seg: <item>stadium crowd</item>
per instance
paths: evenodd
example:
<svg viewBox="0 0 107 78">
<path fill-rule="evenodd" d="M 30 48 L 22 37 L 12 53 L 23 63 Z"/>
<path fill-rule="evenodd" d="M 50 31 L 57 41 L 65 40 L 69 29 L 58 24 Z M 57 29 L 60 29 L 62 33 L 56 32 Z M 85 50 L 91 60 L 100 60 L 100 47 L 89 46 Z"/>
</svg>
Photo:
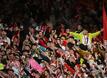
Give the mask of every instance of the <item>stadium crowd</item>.
<svg viewBox="0 0 107 78">
<path fill-rule="evenodd" d="M 68 28 L 65 28 L 64 24 L 63 23 L 59 24 L 58 28 L 53 28 L 51 23 L 45 23 L 35 27 L 31 25 L 31 26 L 28 27 L 28 30 L 24 29 L 23 26 L 16 23 L 9 25 L 11 26 L 3 27 L 3 23 L 1 23 L 0 26 L 1 26 L 0 31 L 0 77 L 3 78 L 103 78 L 107 77 L 106 75 L 107 71 L 107 65 L 106 63 L 107 59 L 106 55 L 107 56 L 105 48 L 102 41 L 100 37 L 101 35 L 103 30 L 98 31 L 94 33 L 88 33 L 89 32 L 81 27 L 83 26 L 79 25 L 77 26 L 77 30 L 74 32 L 70 32 L 72 31 Z M 88 34 L 89 37 L 88 36 L 87 44 L 85 43 L 85 39 L 83 40 L 80 39 L 84 37 L 79 36 L 81 35 L 85 35 Z M 90 35 L 92 36 L 91 39 L 90 37 L 89 39 Z M 99 37 L 96 36 L 100 35 Z"/>
<path fill-rule="evenodd" d="M 0 78 L 107 78 L 107 55 L 105 45 L 104 45 L 102 37 L 103 29 L 101 29 L 102 25 L 101 20 L 101 10 L 100 6 L 95 9 L 90 8 L 76 3 L 75 0 L 70 0 L 66 1 L 62 0 L 46 0 L 47 5 L 45 2 L 40 3 L 39 4 L 39 0 L 27 0 L 27 2 L 24 2 L 20 0 L 23 4 L 24 3 L 23 8 L 17 8 L 18 4 L 12 7 L 8 7 L 9 5 L 10 4 L 5 5 L 5 6 L 0 13 L 0 14 L 5 11 L 4 15 L 0 15 L 0 69 Z M 11 0 L 10 1 L 11 5 L 18 1 L 18 0 L 11 1 Z M 4 4 L 5 2 L 7 0 L 4 0 Z M 40 0 L 40 1 L 44 1 L 45 0 Z M 100 2 L 99 5 L 101 5 Z"/>
</svg>

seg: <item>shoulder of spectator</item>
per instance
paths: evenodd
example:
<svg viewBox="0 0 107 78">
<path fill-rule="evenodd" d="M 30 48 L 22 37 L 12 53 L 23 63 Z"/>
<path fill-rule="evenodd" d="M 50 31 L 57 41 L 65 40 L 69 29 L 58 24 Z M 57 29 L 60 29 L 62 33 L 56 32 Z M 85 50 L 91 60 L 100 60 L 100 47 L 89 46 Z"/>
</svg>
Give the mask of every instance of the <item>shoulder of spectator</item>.
<svg viewBox="0 0 107 78">
<path fill-rule="evenodd" d="M 81 33 L 72 32 L 68 32 L 72 35 L 80 35 Z"/>
</svg>

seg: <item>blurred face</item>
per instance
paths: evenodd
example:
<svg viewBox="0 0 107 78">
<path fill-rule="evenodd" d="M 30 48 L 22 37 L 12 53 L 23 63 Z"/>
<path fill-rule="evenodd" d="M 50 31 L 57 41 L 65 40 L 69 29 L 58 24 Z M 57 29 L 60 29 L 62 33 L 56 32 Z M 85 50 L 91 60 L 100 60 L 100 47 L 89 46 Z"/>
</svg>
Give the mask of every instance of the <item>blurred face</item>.
<svg viewBox="0 0 107 78">
<path fill-rule="evenodd" d="M 33 73 L 32 72 L 32 76 L 36 78 L 39 78 L 41 76 L 39 74 Z"/>
<path fill-rule="evenodd" d="M 65 40 L 65 37 L 61 37 L 61 40 Z"/>
<path fill-rule="evenodd" d="M 12 27 L 9 27 L 9 31 L 13 31 Z"/>
<path fill-rule="evenodd" d="M 71 57 L 69 58 L 70 62 L 76 63 L 74 62 L 76 62 L 74 57 Z"/>
<path fill-rule="evenodd" d="M 33 45 L 32 48 L 34 50 L 38 47 L 35 45 Z"/>
<path fill-rule="evenodd" d="M 86 30 L 84 30 L 83 33 L 83 35 L 88 35 L 88 31 Z"/>
<path fill-rule="evenodd" d="M 7 49 L 6 54 L 9 54 L 11 51 L 11 49 Z"/>
<path fill-rule="evenodd" d="M 73 50 L 69 50 L 70 54 L 74 54 L 74 51 Z"/>
<path fill-rule="evenodd" d="M 70 31 L 70 29 L 66 29 L 66 32 L 69 33 Z"/>
<path fill-rule="evenodd" d="M 17 25 L 14 30 L 17 31 L 19 30 L 19 27 Z"/>
<path fill-rule="evenodd" d="M 33 33 L 34 31 L 35 30 L 31 27 L 29 27 L 29 32 Z"/>
<path fill-rule="evenodd" d="M 57 38 L 57 35 L 55 33 L 54 38 Z"/>
<path fill-rule="evenodd" d="M 30 40 L 29 39 L 29 35 L 26 35 L 26 39 Z"/>
<path fill-rule="evenodd" d="M 60 44 L 61 43 L 60 39 L 57 39 L 57 43 Z"/>
<path fill-rule="evenodd" d="M 61 40 L 61 45 L 63 45 L 63 40 Z"/>
<path fill-rule="evenodd" d="M 28 52 L 24 51 L 26 52 L 23 52 L 23 55 L 26 56 L 28 55 Z"/>
<path fill-rule="evenodd" d="M 69 42 L 73 43 L 74 44 L 75 44 L 75 40 L 73 38 L 69 38 L 68 41 Z"/>
<path fill-rule="evenodd" d="M 39 32 L 39 36 L 41 37 L 43 35 L 42 32 Z"/>
<path fill-rule="evenodd" d="M 55 47 L 54 43 L 50 42 L 52 43 L 48 43 L 47 46 L 53 48 Z"/>
<path fill-rule="evenodd" d="M 18 38 L 15 37 L 13 42 L 17 42 L 16 43 L 18 42 Z"/>
<path fill-rule="evenodd" d="M 15 60 L 15 58 L 13 54 L 12 54 L 8 56 L 9 60 Z"/>
<path fill-rule="evenodd" d="M 46 77 L 48 74 L 48 72 L 46 70 L 44 74 L 45 74 Z"/>
<path fill-rule="evenodd" d="M 56 32 L 55 30 L 52 30 L 52 31 L 53 36 Z"/>
<path fill-rule="evenodd" d="M 5 37 L 7 33 L 4 31 L 2 31 L 2 37 Z"/>
<path fill-rule="evenodd" d="M 64 26 L 65 25 L 61 24 L 61 28 L 64 28 Z"/>
<path fill-rule="evenodd" d="M 82 29 L 81 25 L 78 25 L 78 30 L 81 30 Z"/>
<path fill-rule="evenodd" d="M 30 47 L 26 45 L 24 48 L 24 50 L 30 50 Z"/>
</svg>

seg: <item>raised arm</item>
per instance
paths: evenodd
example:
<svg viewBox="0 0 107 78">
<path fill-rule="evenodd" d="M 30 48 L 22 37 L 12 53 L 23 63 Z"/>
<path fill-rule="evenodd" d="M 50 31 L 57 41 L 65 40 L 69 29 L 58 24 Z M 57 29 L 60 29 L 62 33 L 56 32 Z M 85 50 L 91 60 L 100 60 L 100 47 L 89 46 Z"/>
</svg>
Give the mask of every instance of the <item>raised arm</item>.
<svg viewBox="0 0 107 78">
<path fill-rule="evenodd" d="M 97 36 L 102 32 L 100 31 L 98 31 L 94 33 L 91 33 L 92 38 L 96 37 Z"/>
<path fill-rule="evenodd" d="M 73 36 L 79 38 L 80 36 L 80 34 L 75 32 L 68 32 Z"/>
</svg>

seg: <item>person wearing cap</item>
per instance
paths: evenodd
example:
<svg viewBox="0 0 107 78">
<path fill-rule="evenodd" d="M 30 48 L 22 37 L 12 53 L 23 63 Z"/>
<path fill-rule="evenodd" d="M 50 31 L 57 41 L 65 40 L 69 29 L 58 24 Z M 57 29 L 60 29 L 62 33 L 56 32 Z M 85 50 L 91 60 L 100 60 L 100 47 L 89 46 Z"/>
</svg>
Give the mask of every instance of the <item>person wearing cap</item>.
<svg viewBox="0 0 107 78">
<path fill-rule="evenodd" d="M 103 30 L 103 29 L 100 31 L 98 31 L 94 33 L 90 33 L 86 30 L 82 30 L 84 31 L 82 33 L 70 32 L 71 35 L 76 37 L 81 41 L 79 42 L 85 45 L 90 49 L 91 49 L 91 47 L 92 39 L 99 35 Z"/>
</svg>

